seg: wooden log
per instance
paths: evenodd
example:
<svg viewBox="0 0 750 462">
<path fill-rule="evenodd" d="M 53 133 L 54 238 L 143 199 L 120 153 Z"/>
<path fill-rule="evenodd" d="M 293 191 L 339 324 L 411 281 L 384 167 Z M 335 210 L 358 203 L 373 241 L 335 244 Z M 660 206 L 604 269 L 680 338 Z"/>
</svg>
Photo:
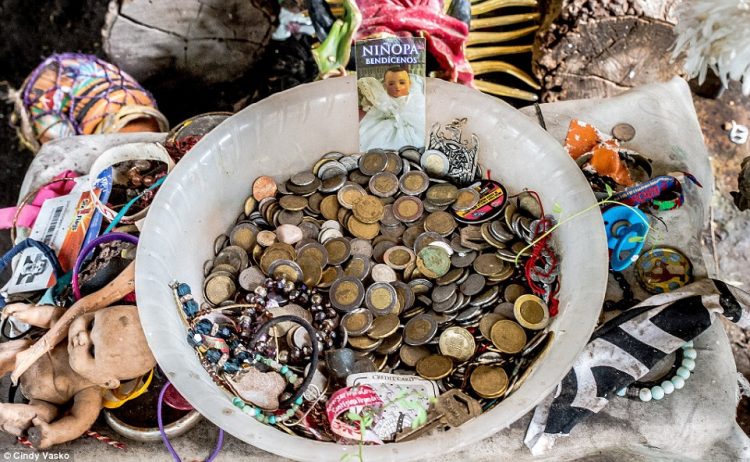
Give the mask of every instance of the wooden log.
<svg viewBox="0 0 750 462">
<path fill-rule="evenodd" d="M 533 70 L 542 85 L 542 101 L 548 101 L 611 96 L 632 87 L 648 83 L 668 80 L 675 75 L 682 75 L 682 64 L 680 60 L 671 61 L 671 47 L 674 41 L 674 10 L 679 0 L 606 0 L 595 2 L 583 0 L 548 0 L 542 3 L 543 24 L 535 40 Z"/>
<path fill-rule="evenodd" d="M 157 74 L 169 72 L 208 83 L 213 83 L 234 81 L 246 73 L 261 56 L 277 23 L 278 7 L 275 2 L 266 2 L 261 0 L 130 0 L 111 0 L 103 31 L 103 48 L 109 59 L 141 82 Z"/>
</svg>

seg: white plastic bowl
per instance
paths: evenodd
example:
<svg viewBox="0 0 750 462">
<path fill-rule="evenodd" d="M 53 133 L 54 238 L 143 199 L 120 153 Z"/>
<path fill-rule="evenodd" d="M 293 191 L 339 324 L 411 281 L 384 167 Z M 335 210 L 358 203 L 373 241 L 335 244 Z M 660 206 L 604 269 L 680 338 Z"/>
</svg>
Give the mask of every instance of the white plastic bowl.
<svg viewBox="0 0 750 462">
<path fill-rule="evenodd" d="M 308 168 L 326 151 L 357 152 L 358 146 L 355 78 L 345 77 L 304 85 L 268 98 L 229 118 L 201 141 L 180 161 L 160 190 L 147 217 L 138 248 L 136 272 L 136 286 L 140 316 L 150 346 L 159 364 L 182 395 L 206 418 L 243 441 L 276 454 L 298 460 L 337 461 L 347 452 L 357 452 L 357 446 L 338 445 L 292 436 L 245 415 L 232 405 L 229 395 L 213 383 L 186 340 L 186 332 L 168 284 L 173 280 L 189 283 L 198 301 L 202 302 L 203 261 L 213 257 L 213 241 L 217 235 L 227 232 L 241 211 L 255 177 L 268 174 L 280 180 Z M 364 447 L 365 461 L 429 459 L 465 447 L 506 428 L 540 402 L 565 375 L 591 335 L 605 296 L 608 256 L 601 213 L 595 208 L 555 230 L 556 247 L 561 258 L 560 313 L 551 324 L 556 336 L 548 355 L 515 393 L 488 412 L 458 428 L 404 443 Z M 513 194 L 526 187 L 539 193 L 548 212 L 558 203 L 564 218 L 593 205 L 596 201 L 583 175 L 558 143 L 534 122 L 498 99 L 460 85 L 429 79 L 427 87 L 427 128 L 436 122 L 446 123 L 455 118 L 469 118 L 464 132 L 478 134 L 480 161 Z"/>
</svg>

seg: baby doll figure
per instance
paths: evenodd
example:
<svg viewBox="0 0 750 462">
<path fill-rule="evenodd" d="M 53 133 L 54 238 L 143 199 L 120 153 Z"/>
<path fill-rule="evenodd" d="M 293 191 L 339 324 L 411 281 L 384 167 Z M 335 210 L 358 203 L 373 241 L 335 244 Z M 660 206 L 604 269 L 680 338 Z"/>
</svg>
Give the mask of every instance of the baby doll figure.
<svg viewBox="0 0 750 462">
<path fill-rule="evenodd" d="M 28 404 L 0 403 L 0 429 L 17 436 L 26 435 L 35 448 L 46 448 L 75 439 L 88 430 L 97 418 L 102 407 L 102 388 L 116 389 L 122 381 L 138 378 L 155 366 L 155 360 L 148 347 L 140 322 L 136 306 L 114 306 L 78 316 L 68 328 L 68 344 L 61 343 L 38 359 L 20 377 L 20 391 L 30 400 Z M 15 304 L 6 307 L 3 316 L 10 316 L 35 326 L 49 328 L 61 315 L 61 308 Z M 27 349 L 32 343 L 28 340 L 18 340 L 0 344 L 0 376 L 14 370 L 17 354 Z M 73 400 L 68 412 L 61 412 L 60 407 Z"/>
</svg>

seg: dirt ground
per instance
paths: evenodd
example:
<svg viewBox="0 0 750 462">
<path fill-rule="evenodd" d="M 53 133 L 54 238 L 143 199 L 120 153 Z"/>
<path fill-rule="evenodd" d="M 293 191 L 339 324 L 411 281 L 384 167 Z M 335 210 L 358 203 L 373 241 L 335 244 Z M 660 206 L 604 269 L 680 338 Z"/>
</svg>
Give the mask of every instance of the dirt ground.
<svg viewBox="0 0 750 462">
<path fill-rule="evenodd" d="M 15 204 L 23 175 L 32 159 L 31 153 L 22 149 L 10 121 L 12 106 L 3 99 L 9 87 L 18 88 L 28 74 L 43 58 L 55 52 L 74 51 L 97 54 L 102 57 L 100 31 L 107 5 L 105 0 L 0 0 L 0 154 L 0 207 Z M 733 120 L 750 126 L 750 99 L 741 95 L 735 85 L 717 99 L 694 98 L 714 167 L 717 190 L 714 201 L 714 243 L 708 236 L 707 245 L 716 245 L 718 258 L 713 264 L 722 277 L 747 289 L 750 282 L 750 273 L 747 269 L 750 262 L 750 236 L 747 231 L 750 220 L 750 212 L 739 212 L 733 206 L 729 192 L 736 189 L 736 180 L 741 159 L 750 155 L 750 144 L 738 145 L 731 143 L 722 125 Z M 252 88 L 238 84 L 203 88 L 187 105 L 185 96 L 190 89 L 179 85 L 171 78 L 162 81 L 142 82 L 156 97 L 162 110 L 173 124 L 198 113 L 213 110 L 231 110 L 233 104 L 254 92 Z M 738 369 L 750 378 L 750 334 L 726 323 L 733 343 Z M 750 400 L 745 398 L 738 409 L 738 419 L 750 435 Z M 9 248 L 10 239 L 7 230 L 0 233 L 0 253 Z"/>
</svg>

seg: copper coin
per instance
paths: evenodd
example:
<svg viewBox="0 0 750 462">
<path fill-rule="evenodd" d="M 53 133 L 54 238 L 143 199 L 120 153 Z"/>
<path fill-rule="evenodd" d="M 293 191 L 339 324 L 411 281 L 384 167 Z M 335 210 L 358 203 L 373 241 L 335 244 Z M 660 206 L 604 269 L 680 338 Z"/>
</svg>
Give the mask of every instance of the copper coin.
<svg viewBox="0 0 750 462">
<path fill-rule="evenodd" d="M 301 211 L 305 209 L 308 205 L 308 199 L 304 197 L 300 196 L 292 195 L 284 195 L 279 200 L 279 205 L 286 210 L 291 211 Z"/>
<path fill-rule="evenodd" d="M 276 183 L 272 177 L 266 176 L 259 176 L 254 182 L 252 186 L 252 194 L 254 198 L 258 201 L 268 197 L 273 197 L 277 192 L 277 187 Z"/>
</svg>

